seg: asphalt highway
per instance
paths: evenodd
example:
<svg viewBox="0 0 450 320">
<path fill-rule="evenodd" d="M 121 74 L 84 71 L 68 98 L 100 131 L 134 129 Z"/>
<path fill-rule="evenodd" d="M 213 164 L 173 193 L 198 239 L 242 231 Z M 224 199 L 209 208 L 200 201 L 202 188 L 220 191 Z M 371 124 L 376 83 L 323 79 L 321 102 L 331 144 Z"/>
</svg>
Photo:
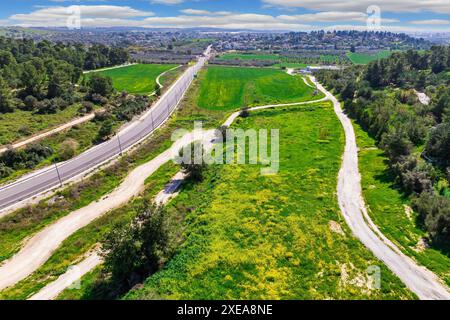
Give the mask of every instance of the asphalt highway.
<svg viewBox="0 0 450 320">
<path fill-rule="evenodd" d="M 51 189 L 79 175 L 90 171 L 106 161 L 113 158 L 134 145 L 157 129 L 164 121 L 168 119 L 190 85 L 192 81 L 208 59 L 211 50 L 210 47 L 205 52 L 203 56 L 199 58 L 196 64 L 185 71 L 185 72 L 152 107 L 150 111 L 140 118 L 132 123 L 110 140 L 93 148 L 74 158 L 66 162 L 50 167 L 35 174 L 6 185 L 0 187 L 0 210 L 5 209 L 22 201 L 33 197 Z"/>
</svg>

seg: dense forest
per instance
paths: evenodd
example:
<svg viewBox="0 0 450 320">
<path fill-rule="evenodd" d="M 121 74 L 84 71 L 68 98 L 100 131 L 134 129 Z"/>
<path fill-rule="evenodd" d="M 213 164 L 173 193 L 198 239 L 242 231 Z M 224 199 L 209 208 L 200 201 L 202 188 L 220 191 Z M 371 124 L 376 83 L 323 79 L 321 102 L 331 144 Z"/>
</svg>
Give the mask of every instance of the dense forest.
<svg viewBox="0 0 450 320">
<path fill-rule="evenodd" d="M 53 44 L 47 41 L 36 43 L 34 41 L 25 39 L 21 40 L 0 37 L 0 113 L 13 112 L 15 108 L 30 110 L 35 110 L 41 113 L 54 113 L 59 108 L 63 108 L 73 103 L 74 91 L 83 71 L 125 63 L 129 58 L 128 54 L 123 48 L 111 48 L 101 45 L 86 47 L 82 45 L 66 45 L 61 43 Z"/>
<path fill-rule="evenodd" d="M 373 62 L 366 66 L 357 66 L 338 71 L 323 71 L 318 74 L 318 79 L 341 97 L 347 112 L 363 126 L 377 141 L 388 157 L 391 173 L 397 185 L 408 195 L 412 195 L 413 207 L 419 215 L 419 225 L 428 231 L 431 239 L 435 245 L 448 247 L 450 243 L 450 107 L 450 47 L 436 46 L 425 52 L 410 51 L 395 53 L 388 58 Z M 419 93 L 425 93 L 430 99 L 429 103 L 419 100 Z"/>
</svg>

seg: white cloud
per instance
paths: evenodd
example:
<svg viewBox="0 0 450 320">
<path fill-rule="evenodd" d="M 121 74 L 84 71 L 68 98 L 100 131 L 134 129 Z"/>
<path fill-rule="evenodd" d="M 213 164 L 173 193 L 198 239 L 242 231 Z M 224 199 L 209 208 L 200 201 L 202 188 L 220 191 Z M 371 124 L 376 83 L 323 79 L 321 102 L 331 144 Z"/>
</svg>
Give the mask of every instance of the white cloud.
<svg viewBox="0 0 450 320">
<path fill-rule="evenodd" d="M 308 14 L 271 16 L 273 15 L 249 13 L 213 12 L 205 10 L 187 9 L 180 11 L 184 14 L 176 16 L 162 17 L 156 16 L 151 12 L 141 11 L 125 6 L 101 6 L 97 5 L 89 6 L 78 6 L 81 10 L 81 27 L 111 27 L 118 26 L 163 28 L 167 27 L 180 28 L 208 27 L 213 28 L 261 30 L 281 30 L 304 31 L 323 29 L 330 30 L 350 29 L 361 30 L 367 30 L 366 22 L 367 14 L 363 12 L 351 11 L 331 11 Z M 8 21 L 12 24 L 23 26 L 56 27 L 65 27 L 69 16 L 68 7 L 61 7 L 42 8 L 27 14 L 17 14 L 10 17 Z M 390 26 L 388 25 L 399 21 L 395 19 L 382 19 L 383 30 L 398 32 L 403 31 L 423 31 L 424 27 L 404 26 L 399 25 Z M 441 23 L 435 21 L 427 24 L 434 25 L 444 25 L 441 19 Z M 429 26 L 424 29 L 436 31 L 436 29 Z M 423 22 L 415 21 L 415 24 L 426 24 Z M 326 27 L 321 26 L 320 23 L 328 23 Z"/>
<path fill-rule="evenodd" d="M 342 21 L 355 22 L 359 22 L 366 23 L 369 17 L 366 13 L 360 12 L 343 12 L 332 11 L 328 12 L 322 12 L 310 14 L 292 15 L 282 15 L 278 18 L 288 21 L 298 21 L 303 23 L 306 22 L 310 23 L 317 22 L 324 22 L 326 23 Z M 400 21 L 396 19 L 383 19 L 382 23 L 393 23 Z"/>
<path fill-rule="evenodd" d="M 181 12 L 186 14 L 193 15 L 207 15 L 211 14 L 211 12 L 206 10 L 187 9 L 183 10 L 181 10 Z"/>
<path fill-rule="evenodd" d="M 304 8 L 321 11 L 331 10 L 332 11 L 357 11 L 366 12 L 366 10 L 369 6 L 376 5 L 380 7 L 382 11 L 393 12 L 412 12 L 429 11 L 439 13 L 450 13 L 450 0 L 376 0 L 378 1 L 370 0 L 288 0 L 261 0 L 266 4 L 272 6 L 288 8 Z"/>
<path fill-rule="evenodd" d="M 180 4 L 184 2 L 184 0 L 152 0 L 151 3 L 162 4 L 171 5 Z"/>
<path fill-rule="evenodd" d="M 44 27 L 53 26 L 66 26 L 68 20 L 74 13 L 74 9 L 79 8 L 81 16 L 81 26 L 107 26 L 109 21 L 112 26 L 119 26 L 136 25 L 140 22 L 137 20 L 132 20 L 132 18 L 147 17 L 154 15 L 153 12 L 140 11 L 127 6 L 114 6 L 104 5 L 92 6 L 82 5 L 80 6 L 73 6 L 65 7 L 61 6 L 55 7 L 49 7 L 37 10 L 28 14 L 17 14 L 9 17 L 9 20 L 18 21 L 20 25 L 29 26 L 40 26 Z"/>
<path fill-rule="evenodd" d="M 411 24 L 420 25 L 450 25 L 450 20 L 438 19 L 431 19 L 429 20 L 416 20 L 408 22 Z"/>
<path fill-rule="evenodd" d="M 152 17 L 145 19 L 145 20 L 149 27 L 177 27 L 181 28 L 186 27 L 205 27 L 231 29 L 242 29 L 265 30 L 305 30 L 311 27 L 298 22 L 289 22 L 274 16 L 248 13 L 249 14 L 236 14 L 221 12 L 217 13 L 210 13 L 207 15 L 185 15 L 170 17 Z"/>
<path fill-rule="evenodd" d="M 225 11 L 221 11 L 213 12 L 205 10 L 189 9 L 186 9 L 179 11 L 185 14 L 192 15 L 230 15 L 233 13 L 231 12 Z"/>
</svg>

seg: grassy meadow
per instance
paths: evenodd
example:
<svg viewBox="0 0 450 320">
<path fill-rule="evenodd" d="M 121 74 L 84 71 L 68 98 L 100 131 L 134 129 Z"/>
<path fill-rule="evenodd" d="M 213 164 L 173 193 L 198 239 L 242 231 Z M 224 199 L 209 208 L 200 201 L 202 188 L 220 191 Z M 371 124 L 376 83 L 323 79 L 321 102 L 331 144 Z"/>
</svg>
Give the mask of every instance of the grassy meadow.
<svg viewBox="0 0 450 320">
<path fill-rule="evenodd" d="M 78 111 L 81 105 L 77 104 L 74 104 L 61 111 L 54 114 L 38 114 L 32 111 L 16 110 L 12 113 L 0 114 L 0 145 L 4 145 L 11 144 L 19 140 L 37 133 L 48 130 L 68 122 L 79 116 Z"/>
<path fill-rule="evenodd" d="M 155 91 L 156 81 L 157 77 L 162 73 L 175 67 L 177 65 L 140 64 L 130 66 L 102 71 L 98 71 L 101 74 L 112 78 L 114 87 L 118 92 L 125 91 L 132 94 L 150 94 Z"/>
<path fill-rule="evenodd" d="M 261 167 L 254 165 L 211 166 L 203 183 L 188 186 L 168 206 L 169 212 L 186 212 L 184 231 L 185 242 L 174 257 L 163 270 L 148 278 L 143 287 L 132 291 L 127 295 L 127 299 L 355 299 L 374 299 L 415 298 L 401 282 L 367 251 L 351 234 L 340 214 L 335 193 L 344 141 L 343 131 L 329 103 L 318 105 L 252 112 L 249 118 L 238 120 L 236 127 L 245 129 L 256 128 L 280 128 L 280 173 L 270 176 L 261 176 L 260 171 Z M 381 290 L 371 290 L 366 270 L 371 265 L 378 265 L 382 271 Z"/>
<path fill-rule="evenodd" d="M 314 89 L 306 86 L 301 77 L 293 77 L 287 74 L 284 71 L 264 68 L 250 68 L 220 67 L 214 66 L 208 68 L 206 72 L 203 72 L 201 85 L 197 102 L 200 107 L 213 110 L 233 110 L 248 106 L 283 103 L 299 102 L 320 98 L 317 96 L 313 96 Z"/>
</svg>

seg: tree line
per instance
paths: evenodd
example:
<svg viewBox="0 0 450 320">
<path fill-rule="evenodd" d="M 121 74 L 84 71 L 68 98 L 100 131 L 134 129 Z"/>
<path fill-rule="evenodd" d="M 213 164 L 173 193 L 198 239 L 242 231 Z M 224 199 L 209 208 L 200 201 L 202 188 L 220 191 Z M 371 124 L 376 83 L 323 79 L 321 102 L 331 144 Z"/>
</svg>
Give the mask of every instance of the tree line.
<svg viewBox="0 0 450 320">
<path fill-rule="evenodd" d="M 373 136 L 389 158 L 390 171 L 396 183 L 408 195 L 412 196 L 413 207 L 419 215 L 418 223 L 428 232 L 433 243 L 447 248 L 450 243 L 450 200 L 448 196 L 450 180 L 450 47 L 442 46 L 435 46 L 425 52 L 411 51 L 395 53 L 388 58 L 373 62 L 366 66 L 353 66 L 340 71 L 320 71 L 317 79 L 336 92 L 344 103 L 346 111 L 361 124 L 363 128 Z M 418 98 L 417 91 L 426 93 L 431 99 L 428 105 L 421 103 Z"/>
<path fill-rule="evenodd" d="M 102 45 L 96 45 L 88 47 L 81 44 L 68 44 L 58 43 L 54 44 L 44 40 L 38 43 L 28 39 L 19 40 L 0 37 L 0 113 L 13 112 L 16 108 L 44 113 L 54 113 L 74 103 L 73 98 L 83 70 L 89 70 L 121 64 L 129 60 L 128 52 L 122 48 L 113 48 Z"/>
</svg>

